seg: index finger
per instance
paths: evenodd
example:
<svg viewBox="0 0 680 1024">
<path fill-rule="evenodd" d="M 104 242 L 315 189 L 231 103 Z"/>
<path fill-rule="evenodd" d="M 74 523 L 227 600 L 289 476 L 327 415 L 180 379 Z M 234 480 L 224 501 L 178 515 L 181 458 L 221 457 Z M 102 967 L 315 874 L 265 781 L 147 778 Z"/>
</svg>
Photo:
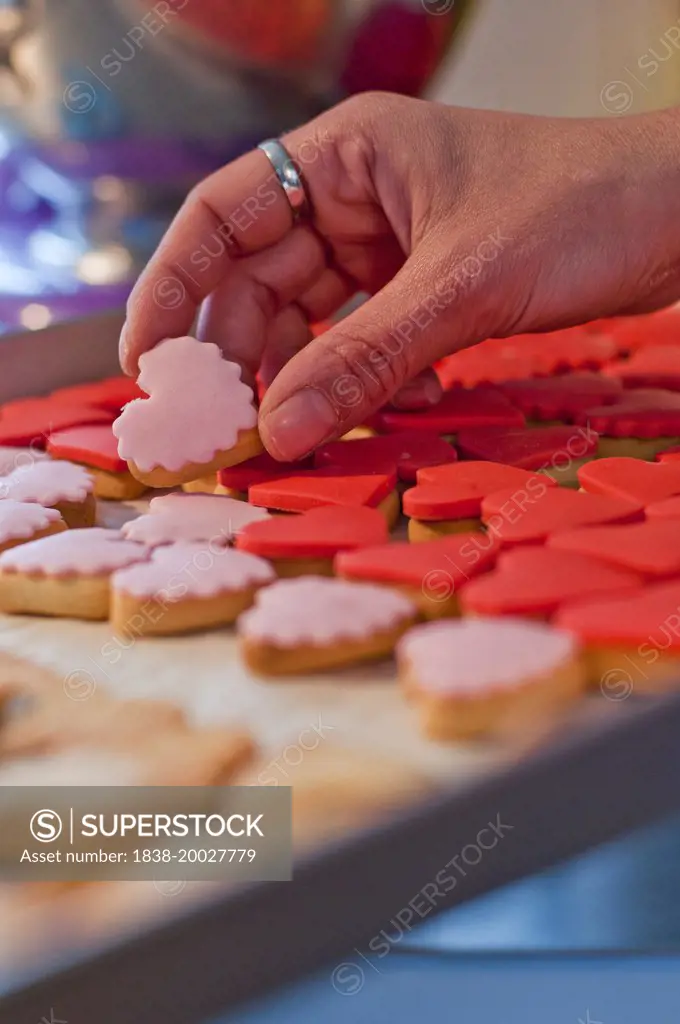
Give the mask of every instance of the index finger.
<svg viewBox="0 0 680 1024">
<path fill-rule="evenodd" d="M 166 337 L 188 334 L 200 304 L 228 274 L 233 260 L 240 254 L 255 252 L 277 243 L 293 225 L 291 206 L 271 164 L 262 151 L 255 149 L 203 180 L 188 196 L 132 292 L 128 302 L 127 319 L 121 340 L 121 363 L 127 372 L 136 372 L 138 357 Z"/>
</svg>

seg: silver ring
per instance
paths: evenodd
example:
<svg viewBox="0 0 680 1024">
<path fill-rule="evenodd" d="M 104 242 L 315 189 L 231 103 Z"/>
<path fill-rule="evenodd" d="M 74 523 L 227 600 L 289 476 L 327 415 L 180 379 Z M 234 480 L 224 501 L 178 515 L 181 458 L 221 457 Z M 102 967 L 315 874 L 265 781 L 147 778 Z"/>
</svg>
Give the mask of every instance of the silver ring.
<svg viewBox="0 0 680 1024">
<path fill-rule="evenodd" d="M 293 215 L 296 220 L 309 212 L 310 206 L 304 183 L 295 162 L 279 139 L 271 139 L 260 143 L 258 147 L 267 157 L 272 165 L 277 178 L 283 189 L 290 205 Z"/>
</svg>

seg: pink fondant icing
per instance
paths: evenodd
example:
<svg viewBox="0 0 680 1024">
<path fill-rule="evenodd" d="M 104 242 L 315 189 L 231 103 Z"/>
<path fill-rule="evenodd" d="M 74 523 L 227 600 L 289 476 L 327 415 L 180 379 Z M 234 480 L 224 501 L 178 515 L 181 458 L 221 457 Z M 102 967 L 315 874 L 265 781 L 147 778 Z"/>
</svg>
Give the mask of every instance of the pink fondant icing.
<svg viewBox="0 0 680 1024">
<path fill-rule="evenodd" d="M 0 545 L 12 540 L 31 537 L 36 533 L 46 529 L 61 519 L 60 513 L 54 509 L 43 507 L 36 503 L 26 503 L 8 499 L 0 501 Z"/>
<path fill-rule="evenodd" d="M 46 461 L 50 461 L 51 457 L 45 452 L 26 447 L 22 447 L 0 446 L 0 477 L 5 477 L 11 473 L 16 469 L 29 466 L 37 462 Z"/>
<path fill-rule="evenodd" d="M 87 470 L 80 466 L 66 461 L 40 461 L 29 465 L 21 466 L 0 480 L 0 498 L 10 498 L 16 501 L 27 502 L 35 502 L 47 507 L 52 506 L 60 502 L 83 502 L 93 490 L 93 481 Z"/>
<path fill-rule="evenodd" d="M 140 598 L 161 597 L 169 603 L 188 598 L 205 598 L 269 583 L 276 577 L 270 564 L 261 558 L 233 549 L 224 548 L 213 550 L 201 545 L 181 543 L 155 550 L 150 561 L 138 564 L 115 573 L 112 579 L 113 588 Z"/>
<path fill-rule="evenodd" d="M 239 617 L 239 631 L 246 638 L 268 642 L 285 648 L 303 644 L 327 645 L 344 641 L 365 639 L 376 633 L 393 628 L 417 613 L 414 604 L 405 596 L 392 588 L 366 583 L 358 583 L 336 579 L 310 576 L 280 581 L 258 593 L 254 607 Z"/>
<path fill-rule="evenodd" d="M 552 673 L 576 653 L 575 640 L 571 635 L 547 625 L 517 619 L 480 617 L 454 621 L 439 621 L 415 627 L 402 638 L 397 648 L 398 662 L 408 665 L 420 688 L 442 694 L 475 694 L 481 691 L 515 687 Z"/>
<path fill-rule="evenodd" d="M 151 500 L 148 513 L 126 523 L 122 528 L 123 535 L 128 539 L 139 541 L 151 547 L 182 542 L 208 542 L 216 547 L 226 546 L 248 523 L 270 518 L 269 513 L 265 510 L 225 496 L 175 493 L 156 497 Z"/>
<path fill-rule="evenodd" d="M 241 381 L 241 371 L 238 365 L 224 359 L 219 348 L 213 344 L 200 342 L 190 337 L 167 339 L 140 357 L 139 386 L 151 397 L 130 401 L 113 425 L 120 456 L 147 472 L 159 467 L 178 472 L 186 463 L 209 464 L 218 452 L 234 448 L 240 432 L 256 426 L 257 418 L 252 389 Z"/>
<path fill-rule="evenodd" d="M 69 530 L 13 548 L 0 555 L 0 571 L 59 576 L 64 575 L 79 575 L 86 576 L 106 574 L 147 558 L 149 553 L 143 545 L 124 540 L 119 531 L 93 527 L 95 528 Z"/>
</svg>

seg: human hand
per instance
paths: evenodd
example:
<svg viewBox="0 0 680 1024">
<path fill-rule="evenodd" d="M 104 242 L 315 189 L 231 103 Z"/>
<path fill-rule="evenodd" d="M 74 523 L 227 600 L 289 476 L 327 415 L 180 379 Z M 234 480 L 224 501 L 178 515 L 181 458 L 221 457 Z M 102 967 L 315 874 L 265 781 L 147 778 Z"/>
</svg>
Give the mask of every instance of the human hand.
<svg viewBox="0 0 680 1024">
<path fill-rule="evenodd" d="M 446 354 L 489 337 L 557 328 L 597 317 L 656 308 L 680 295 L 680 239 L 676 227 L 680 211 L 678 117 L 675 111 L 618 120 L 560 120 L 455 108 L 384 94 L 366 94 L 344 102 L 283 139 L 304 178 L 314 214 L 308 221 L 294 224 L 289 204 L 264 154 L 253 151 L 207 178 L 190 194 L 131 295 L 121 347 L 123 369 L 134 374 L 139 356 L 165 337 L 188 333 L 200 305 L 198 337 L 215 342 L 253 378 L 257 372 L 269 387 L 260 409 L 260 430 L 266 447 L 277 459 L 295 459 L 358 424 L 386 401 L 414 408 L 438 401 L 441 389 L 429 366 Z M 327 318 L 360 289 L 373 295 L 369 301 L 317 339 L 310 340 L 309 323 Z"/>
</svg>

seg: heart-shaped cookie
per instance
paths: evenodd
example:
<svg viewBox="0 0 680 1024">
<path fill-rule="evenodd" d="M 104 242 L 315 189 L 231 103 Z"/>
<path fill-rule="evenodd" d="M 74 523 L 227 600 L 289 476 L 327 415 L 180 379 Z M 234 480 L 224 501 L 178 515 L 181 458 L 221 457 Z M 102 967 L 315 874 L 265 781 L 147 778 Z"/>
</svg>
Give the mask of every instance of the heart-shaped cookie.
<svg viewBox="0 0 680 1024">
<path fill-rule="evenodd" d="M 659 388 L 674 391 L 680 391 L 680 339 L 677 345 L 648 345 L 638 350 L 627 360 L 611 363 L 604 371 L 628 388 Z"/>
<path fill-rule="evenodd" d="M 252 670 L 269 675 L 314 671 L 388 656 L 405 630 L 416 620 L 416 608 L 408 598 L 387 587 L 321 577 L 307 576 L 301 579 L 281 580 L 259 591 L 253 607 L 238 619 L 238 626 L 244 658 Z"/>
<path fill-rule="evenodd" d="M 618 347 L 613 337 L 600 333 L 595 333 L 580 326 L 538 335 L 529 336 L 535 348 L 536 372 L 544 374 L 558 374 L 565 371 L 580 369 L 597 369 L 617 356 Z"/>
<path fill-rule="evenodd" d="M 460 594 L 461 610 L 478 615 L 523 615 L 546 618 L 552 615 L 560 605 L 567 601 L 596 594 L 613 594 L 641 586 L 642 578 L 634 573 L 615 568 L 593 557 L 542 547 L 525 547 L 502 553 L 495 569 L 465 585 Z"/>
<path fill-rule="evenodd" d="M 588 427 L 564 425 L 533 428 L 473 428 L 461 431 L 457 436 L 456 444 L 461 455 L 468 459 L 488 461 L 510 465 L 529 470 L 541 470 L 549 474 L 560 484 L 569 485 L 575 482 L 578 468 L 584 461 L 594 457 L 598 451 L 598 435 Z"/>
<path fill-rule="evenodd" d="M 620 457 L 613 457 L 594 461 L 582 467 L 578 473 L 579 482 L 584 491 L 594 494 L 602 494 L 646 505 L 680 493 L 680 462 L 663 464 L 646 462 L 640 459 Z"/>
<path fill-rule="evenodd" d="M 463 584 L 493 566 L 498 553 L 498 544 L 492 535 L 472 531 L 440 538 L 425 544 L 394 543 L 340 553 L 335 559 L 335 568 L 338 575 L 348 578 L 388 584 L 404 590 L 414 600 L 425 617 L 434 618 L 456 614 L 458 610 L 457 592 Z"/>
<path fill-rule="evenodd" d="M 576 642 L 570 634 L 542 623 L 511 619 L 471 618 L 456 622 L 429 623 L 410 630 L 398 645 L 397 652 L 400 679 L 408 696 L 419 709 L 423 731 L 431 738 L 441 740 L 467 739 L 487 734 L 534 733 L 538 727 L 542 732 L 562 711 L 566 705 L 581 695 L 586 685 Z"/>
<path fill-rule="evenodd" d="M 464 428 L 489 425 L 510 427 L 524 425 L 524 416 L 497 387 L 490 386 L 481 386 L 469 389 L 456 387 L 445 393 L 438 404 L 421 411 L 407 411 L 386 408 L 379 414 L 380 429 L 391 432 L 410 430 L 423 430 L 445 435 L 455 434 Z"/>
<path fill-rule="evenodd" d="M 680 394 L 664 389 L 631 389 L 623 392 L 619 400 L 606 406 L 594 407 L 579 413 L 574 421 L 601 434 L 600 456 L 632 456 L 652 459 L 657 452 L 671 446 L 680 436 Z"/>
<path fill-rule="evenodd" d="M 588 599 L 564 605 L 555 616 L 555 623 L 579 638 L 586 648 L 592 682 L 611 700 L 621 700 L 633 693 L 655 692 L 659 690 L 677 689 L 680 664 L 680 579 L 668 582 L 649 584 L 639 590 L 614 597 Z"/>
<path fill-rule="evenodd" d="M 63 459 L 101 469 L 111 473 L 127 472 L 127 463 L 119 456 L 117 442 L 110 425 L 90 425 L 63 430 L 51 434 L 47 443 L 47 451 L 56 459 Z"/>
<path fill-rule="evenodd" d="M 218 346 L 183 337 L 166 340 L 140 357 L 139 387 L 150 397 L 129 402 L 114 424 L 113 431 L 119 442 L 119 454 L 126 460 L 133 475 L 149 486 L 172 486 L 204 476 L 217 469 L 243 461 L 263 451 L 257 428 L 257 416 L 252 389 L 242 382 L 240 366 L 225 359 Z"/>
<path fill-rule="evenodd" d="M 94 525 L 96 511 L 92 477 L 86 469 L 73 463 L 49 459 L 22 466 L 0 480 L 0 499 L 8 498 L 21 502 L 36 503 L 59 511 L 67 524 L 72 527 L 85 527 Z"/>
<path fill-rule="evenodd" d="M 0 411 L 0 445 L 43 448 L 49 435 L 56 431 L 75 426 L 91 424 L 111 424 L 115 415 L 110 411 L 81 403 L 58 402 L 47 399 L 32 399 L 5 405 Z"/>
<path fill-rule="evenodd" d="M 302 512 L 324 505 L 336 505 L 341 506 L 364 505 L 374 508 L 380 507 L 390 523 L 398 516 L 399 504 L 395 491 L 397 480 L 395 473 L 382 473 L 353 475 L 331 468 L 271 480 L 250 486 L 249 499 L 253 505 L 289 512 Z"/>
<path fill-rule="evenodd" d="M 447 466 L 419 470 L 417 485 L 403 493 L 403 508 L 405 515 L 424 521 L 452 520 L 478 517 L 481 512 L 482 499 L 487 495 L 508 488 L 543 490 L 548 486 L 556 485 L 551 478 L 519 468 L 492 462 L 470 461 Z"/>
<path fill-rule="evenodd" d="M 295 516 L 275 516 L 265 521 L 248 525 L 240 532 L 236 540 L 236 547 L 268 559 L 331 559 L 339 552 L 388 542 L 388 531 L 384 516 L 374 508 L 346 506 L 322 506 Z"/>
<path fill-rule="evenodd" d="M 327 444 L 318 449 L 315 454 L 315 463 L 319 468 L 332 467 L 352 473 L 361 474 L 378 472 L 387 473 L 396 472 L 401 480 L 411 482 L 415 480 L 417 472 L 424 467 L 456 462 L 457 456 L 455 449 L 437 434 L 424 431 L 406 431 L 387 435 L 371 437 L 350 441 L 340 441 Z"/>
<path fill-rule="evenodd" d="M 444 389 L 448 390 L 456 386 L 471 388 L 481 384 L 488 384 L 529 377 L 537 372 L 534 351 L 517 343 L 512 339 L 490 339 L 446 357 L 435 364 L 435 369 Z"/>
<path fill-rule="evenodd" d="M 612 565 L 639 573 L 649 578 L 680 576 L 680 532 L 675 521 L 668 519 L 657 519 L 629 525 L 585 526 L 581 529 L 572 529 L 552 535 L 548 541 L 548 546 L 561 551 L 567 551 L 597 558 Z"/>
<path fill-rule="evenodd" d="M 550 487 L 539 493 L 530 494 L 524 491 L 519 499 L 517 489 L 500 491 L 485 497 L 482 502 L 482 519 L 488 530 L 504 546 L 542 543 L 551 534 L 582 525 L 633 522 L 643 518 L 643 506 L 614 498 L 583 493 L 560 487 Z"/>
<path fill-rule="evenodd" d="M 123 536 L 152 548 L 179 543 L 204 543 L 209 549 L 225 547 L 249 524 L 269 519 L 269 515 L 265 510 L 225 496 L 197 494 L 172 493 L 154 498 L 149 505 L 149 512 L 125 523 L 121 529 Z"/>
<path fill-rule="evenodd" d="M 313 468 L 313 457 L 309 457 L 295 462 L 283 463 L 274 459 L 267 452 L 263 453 L 234 466 L 223 468 L 218 473 L 218 481 L 220 486 L 230 492 L 246 495 L 252 485 L 305 472 Z"/>
<path fill-rule="evenodd" d="M 106 409 L 118 414 L 128 402 L 138 398 L 143 397 L 143 393 L 135 381 L 125 376 L 119 376 L 59 389 L 49 396 L 52 401 L 71 403 L 76 402 Z"/>
<path fill-rule="evenodd" d="M 580 372 L 548 377 L 539 377 L 507 382 L 501 386 L 504 393 L 523 413 L 529 420 L 571 422 L 578 413 L 595 405 L 600 406 L 614 402 L 622 392 L 622 386 L 619 381 L 594 372 Z"/>
</svg>

